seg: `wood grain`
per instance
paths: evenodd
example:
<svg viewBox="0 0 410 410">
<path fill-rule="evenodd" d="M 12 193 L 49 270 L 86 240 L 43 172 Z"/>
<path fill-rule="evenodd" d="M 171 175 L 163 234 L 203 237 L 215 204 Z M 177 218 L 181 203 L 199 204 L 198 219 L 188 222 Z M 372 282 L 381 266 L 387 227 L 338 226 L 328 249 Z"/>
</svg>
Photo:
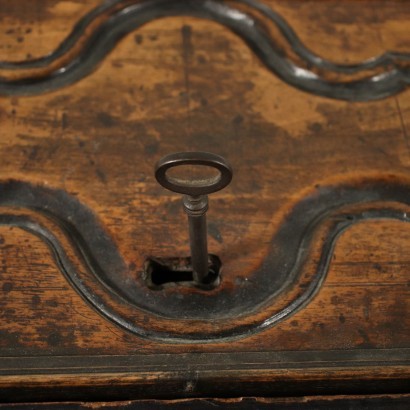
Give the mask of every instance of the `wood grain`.
<svg viewBox="0 0 410 410">
<path fill-rule="evenodd" d="M 146 257 L 188 256 L 188 232 L 179 197 L 164 191 L 156 182 L 152 171 L 157 160 L 170 152 L 193 150 L 211 151 L 226 157 L 234 167 L 234 180 L 228 188 L 212 196 L 209 214 L 209 250 L 223 259 L 224 286 L 234 288 L 236 282 L 250 279 L 269 251 L 272 238 L 289 210 L 317 186 L 334 185 L 363 178 L 383 178 L 389 175 L 407 181 L 409 174 L 410 92 L 374 102 L 353 103 L 331 100 L 298 91 L 272 75 L 237 36 L 215 23 L 185 16 L 155 21 L 126 36 L 93 74 L 70 86 L 42 95 L 26 97 L 0 97 L 0 179 L 23 181 L 68 192 L 93 211 L 118 248 L 133 279 L 138 280 Z M 387 351 L 409 347 L 409 298 L 407 249 L 410 245 L 410 226 L 399 221 L 383 220 L 358 222 L 339 237 L 325 282 L 311 303 L 284 321 L 261 333 L 228 343 L 192 344 L 171 344 L 142 339 L 107 321 L 83 300 L 62 275 L 45 243 L 32 235 L 16 228 L 0 227 L 0 239 L 0 357 L 135 355 L 307 351 L 382 349 Z M 320 55 L 338 62 L 358 62 L 389 50 L 409 52 L 408 22 L 410 10 L 406 1 L 263 1 L 284 17 L 307 45 Z M 0 1 L 0 60 L 16 60 L 41 56 L 55 49 L 78 19 L 100 3 L 96 1 Z M 371 380 L 399 373 L 402 381 L 409 375 L 409 367 L 395 363 L 383 373 L 386 363 L 374 364 L 363 371 L 346 370 L 345 380 Z M 0 376 L 0 385 L 12 389 L 30 385 L 34 376 L 37 392 L 47 382 L 58 379 L 57 374 L 45 379 L 28 372 L 22 376 Z M 248 375 L 263 392 L 276 391 L 271 382 L 285 380 L 286 374 L 273 370 L 262 378 Z M 315 269 L 322 248 L 314 248 L 303 268 L 307 275 Z M 321 377 L 337 381 L 340 368 L 322 370 Z M 102 384 L 121 385 L 127 378 L 121 373 Z M 93 376 L 87 375 L 78 382 L 88 385 Z M 66 386 L 73 385 L 75 376 L 62 380 Z M 158 376 L 152 384 L 164 381 Z M 177 383 L 178 392 L 187 395 Z M 151 397 L 159 393 L 152 387 Z"/>
</svg>

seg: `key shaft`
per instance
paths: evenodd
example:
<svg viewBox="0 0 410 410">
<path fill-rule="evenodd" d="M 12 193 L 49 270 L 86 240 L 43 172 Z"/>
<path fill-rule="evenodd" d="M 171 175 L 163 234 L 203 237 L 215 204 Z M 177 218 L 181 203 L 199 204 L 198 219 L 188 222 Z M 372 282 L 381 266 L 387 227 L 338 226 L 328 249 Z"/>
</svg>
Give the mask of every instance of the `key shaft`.
<svg viewBox="0 0 410 410">
<path fill-rule="evenodd" d="M 202 195 L 196 197 L 185 195 L 183 198 L 184 209 L 188 216 L 191 258 L 191 262 L 193 271 L 193 278 L 196 283 L 204 283 L 209 273 L 208 251 L 207 240 L 207 231 L 206 212 L 208 209 L 208 199 L 206 195 Z"/>
</svg>

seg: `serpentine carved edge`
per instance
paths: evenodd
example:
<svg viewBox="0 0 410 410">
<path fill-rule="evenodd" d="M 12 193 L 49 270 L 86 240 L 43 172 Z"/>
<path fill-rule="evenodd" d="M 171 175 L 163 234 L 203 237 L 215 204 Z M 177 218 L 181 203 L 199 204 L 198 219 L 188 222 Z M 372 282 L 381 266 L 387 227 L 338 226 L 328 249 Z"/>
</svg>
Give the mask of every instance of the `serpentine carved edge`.
<svg viewBox="0 0 410 410">
<path fill-rule="evenodd" d="M 125 35 L 151 21 L 168 16 L 190 16 L 212 20 L 221 24 L 238 35 L 260 59 L 269 70 L 290 85 L 307 92 L 329 98 L 353 101 L 367 101 L 380 99 L 399 93 L 408 87 L 410 82 L 410 53 L 388 52 L 357 64 L 336 64 L 317 55 L 304 45 L 292 28 L 282 17 L 267 6 L 254 0 L 111 0 L 100 5 L 80 19 L 66 39 L 49 55 L 30 61 L 14 62 L 0 61 L 0 94 L 5 95 L 34 95 L 52 91 L 74 83 L 89 75 Z M 9 80 L 1 72 L 12 69 L 14 78 Z M 19 70 L 28 70 L 28 74 L 15 79 L 15 73 Z M 275 28 L 281 38 L 275 38 L 270 29 Z M 286 45 L 284 50 L 280 46 L 283 41 Z M 38 72 L 30 75 L 30 70 Z"/>
<path fill-rule="evenodd" d="M 156 315 L 135 305 L 124 299 L 115 288 L 115 284 L 100 282 L 108 276 L 103 272 L 110 270 L 120 278 L 127 269 L 115 245 L 99 224 L 92 212 L 66 193 L 17 181 L 0 183 L 0 206 L 6 210 L 0 214 L 0 225 L 20 228 L 40 238 L 50 249 L 57 266 L 75 290 L 103 317 L 138 336 L 162 342 L 175 343 L 214 343 L 243 338 L 265 330 L 288 318 L 311 302 L 325 281 L 336 242 L 341 233 L 362 220 L 392 219 L 410 223 L 410 200 L 409 193 L 410 185 L 397 182 L 368 180 L 359 186 L 345 185 L 335 190 L 327 186 L 319 195 L 301 202 L 294 207 L 289 217 L 272 239 L 272 249 L 282 246 L 279 252 L 285 255 L 287 263 L 282 266 L 286 280 L 285 289 L 298 287 L 300 276 L 293 274 L 302 271 L 307 256 L 312 250 L 313 235 L 325 224 L 331 221 L 321 248 L 321 256 L 309 281 L 293 299 L 273 311 L 268 308 L 274 297 L 273 291 L 270 299 L 256 306 L 256 313 L 261 310 L 268 313 L 263 318 L 252 319 L 254 312 L 245 312 L 252 320 L 243 320 L 234 316 L 229 320 L 222 321 L 220 327 L 214 325 L 219 321 L 211 319 L 213 326 L 211 331 L 196 327 L 185 326 L 186 331 L 175 330 L 176 319 L 169 319 L 158 326 Z M 263 264 L 271 267 L 268 273 L 265 267 L 254 275 L 262 274 L 268 282 L 275 276 L 284 274 L 275 270 L 276 255 L 273 249 Z M 81 266 L 81 271 L 73 262 L 60 239 L 63 235 L 66 244 L 77 252 Z M 17 208 L 30 212 L 30 216 L 12 213 Z M 360 205 L 356 211 L 346 211 L 346 207 Z M 50 229 L 43 221 L 48 218 L 53 224 Z M 283 243 L 283 237 L 287 237 L 289 242 Z M 307 217 L 300 223 L 302 214 Z M 334 205 L 329 207 L 330 198 Z M 210 320 L 202 320 L 205 325 Z M 190 321 L 184 320 L 185 325 Z"/>
</svg>

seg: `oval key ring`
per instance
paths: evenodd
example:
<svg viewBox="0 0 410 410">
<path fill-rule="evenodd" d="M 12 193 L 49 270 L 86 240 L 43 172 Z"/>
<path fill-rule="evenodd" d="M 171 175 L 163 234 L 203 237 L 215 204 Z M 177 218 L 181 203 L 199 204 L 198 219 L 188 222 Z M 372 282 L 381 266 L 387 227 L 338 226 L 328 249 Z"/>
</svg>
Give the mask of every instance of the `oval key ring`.
<svg viewBox="0 0 410 410">
<path fill-rule="evenodd" d="M 164 187 L 172 191 L 183 194 L 193 196 L 207 195 L 220 190 L 227 186 L 232 181 L 232 168 L 223 157 L 215 154 L 204 152 L 180 152 L 165 156 L 156 164 L 155 171 L 155 176 L 158 182 Z M 205 179 L 195 180 L 187 180 L 168 176 L 167 171 L 172 168 L 184 165 L 200 165 L 214 168 L 219 171 L 219 175 Z"/>
</svg>

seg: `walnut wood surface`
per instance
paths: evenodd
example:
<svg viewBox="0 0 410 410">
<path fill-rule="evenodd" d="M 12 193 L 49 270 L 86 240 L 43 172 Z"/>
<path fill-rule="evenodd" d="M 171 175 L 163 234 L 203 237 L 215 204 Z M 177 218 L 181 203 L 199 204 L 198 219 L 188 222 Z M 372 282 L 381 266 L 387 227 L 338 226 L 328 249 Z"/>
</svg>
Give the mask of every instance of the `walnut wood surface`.
<svg viewBox="0 0 410 410">
<path fill-rule="evenodd" d="M 227 157 L 236 174 L 230 187 L 212 196 L 209 214 L 209 250 L 223 259 L 225 287 L 233 289 L 237 283 L 250 280 L 268 253 L 272 238 L 291 209 L 303 198 L 321 187 L 372 178 L 410 183 L 410 95 L 408 91 L 379 101 L 352 103 L 318 97 L 293 88 L 271 74 L 238 37 L 217 23 L 186 17 L 175 17 L 153 22 L 126 36 L 92 74 L 73 85 L 42 95 L 26 97 L 0 97 L 0 181 L 15 180 L 66 191 L 92 210 L 124 259 L 130 279 L 142 281 L 140 273 L 147 256 L 186 256 L 188 252 L 188 232 L 179 197 L 166 192 L 156 182 L 152 171 L 156 160 L 171 152 L 193 150 L 210 151 Z M 346 389 L 352 379 L 356 384 L 376 380 L 389 391 L 400 392 L 409 376 L 408 357 L 403 351 L 391 362 L 378 358 L 362 366 L 350 362 L 344 371 L 336 351 L 394 352 L 409 347 L 409 267 L 410 225 L 397 220 L 380 219 L 359 222 L 341 234 L 336 243 L 326 279 L 311 302 L 286 320 L 262 332 L 226 343 L 188 344 L 162 343 L 138 337 L 106 320 L 83 300 L 65 279 L 44 241 L 15 227 L 0 226 L 0 357 L 29 357 L 25 370 L 3 362 L 0 379 L 1 399 L 19 401 L 20 387 L 30 387 L 25 397 L 42 397 L 40 391 L 47 384 L 53 388 L 76 386 L 117 386 L 142 385 L 148 393 L 129 388 L 126 395 L 159 396 L 158 383 L 165 383 L 164 395 L 170 397 L 205 395 L 213 380 L 238 382 L 238 386 L 251 380 L 265 395 L 279 390 L 272 382 L 285 383 L 289 395 L 294 382 L 304 395 L 318 381 L 343 379 L 340 389 Z M 308 46 L 324 58 L 342 63 L 355 63 L 389 51 L 409 52 L 409 3 L 398 1 L 263 1 L 283 16 Z M 0 60 L 22 60 L 45 55 L 53 51 L 80 18 L 100 3 L 96 0 L 78 1 L 0 1 Z M 234 358 L 232 366 L 201 377 L 208 382 L 197 388 L 195 360 L 192 370 L 180 369 L 172 376 L 163 368 L 157 373 L 149 366 L 130 374 L 114 370 L 95 376 L 83 372 L 86 365 L 93 374 L 92 357 L 106 356 L 108 364 L 113 356 L 236 353 L 287 352 L 333 351 L 337 367 L 322 358 L 301 364 L 297 370 L 270 369 L 260 374 L 244 370 L 235 377 L 235 366 L 241 363 L 240 355 Z M 84 364 L 76 364 L 81 377 L 67 373 L 41 375 L 48 366 L 35 362 L 41 356 L 52 358 L 70 356 L 86 357 Z M 315 271 L 321 252 L 324 232 L 319 232 L 302 270 L 307 273 Z M 67 243 L 67 252 L 75 260 L 76 256 Z"/>
</svg>

